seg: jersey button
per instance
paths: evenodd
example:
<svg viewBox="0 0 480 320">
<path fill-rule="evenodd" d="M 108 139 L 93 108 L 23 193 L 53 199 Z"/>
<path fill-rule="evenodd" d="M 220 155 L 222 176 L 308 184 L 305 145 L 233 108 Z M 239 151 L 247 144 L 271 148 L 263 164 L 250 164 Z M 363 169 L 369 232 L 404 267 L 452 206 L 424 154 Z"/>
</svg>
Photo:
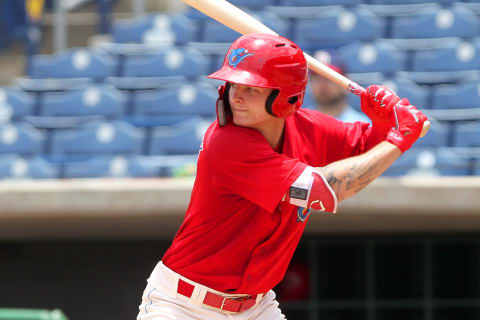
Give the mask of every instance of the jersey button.
<svg viewBox="0 0 480 320">
<path fill-rule="evenodd" d="M 252 281 L 252 276 L 250 275 L 247 276 L 247 281 Z"/>
<path fill-rule="evenodd" d="M 265 252 L 265 248 L 261 248 L 259 251 L 260 254 L 264 254 Z"/>
</svg>

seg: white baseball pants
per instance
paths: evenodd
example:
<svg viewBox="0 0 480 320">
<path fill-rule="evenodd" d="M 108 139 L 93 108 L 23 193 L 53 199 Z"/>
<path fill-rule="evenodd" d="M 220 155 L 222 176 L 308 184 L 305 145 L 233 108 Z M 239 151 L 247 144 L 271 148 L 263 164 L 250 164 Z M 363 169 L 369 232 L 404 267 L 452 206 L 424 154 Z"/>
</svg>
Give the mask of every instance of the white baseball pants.
<svg viewBox="0 0 480 320">
<path fill-rule="evenodd" d="M 251 308 L 242 312 L 237 313 L 233 313 L 213 308 L 202 303 L 204 297 L 207 291 L 218 293 L 219 292 L 186 279 L 167 267 L 160 261 L 155 268 L 150 277 L 146 288 L 143 294 L 138 316 L 136 320 L 219 320 L 223 319 L 236 320 L 284 320 L 285 316 L 281 313 L 278 302 L 275 299 L 275 293 L 271 290 L 263 297 L 258 297 L 255 305 Z M 177 288 L 179 279 L 187 280 L 195 286 L 194 292 L 190 298 L 178 293 Z M 228 295 L 229 297 L 242 295 Z"/>
</svg>

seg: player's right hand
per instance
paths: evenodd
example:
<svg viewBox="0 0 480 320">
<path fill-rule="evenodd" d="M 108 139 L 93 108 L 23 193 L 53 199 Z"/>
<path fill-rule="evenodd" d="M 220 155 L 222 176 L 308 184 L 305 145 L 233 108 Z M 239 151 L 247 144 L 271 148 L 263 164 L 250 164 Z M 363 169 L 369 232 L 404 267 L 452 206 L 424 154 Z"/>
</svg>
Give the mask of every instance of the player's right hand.
<svg viewBox="0 0 480 320">
<path fill-rule="evenodd" d="M 389 126 L 391 122 L 391 115 L 393 107 L 397 104 L 400 99 L 392 90 L 385 86 L 374 85 L 370 85 L 361 95 L 361 110 L 372 120 L 372 124 L 376 125 Z"/>
<path fill-rule="evenodd" d="M 403 153 L 411 147 L 415 141 L 419 138 L 423 128 L 424 122 L 429 119 L 420 111 L 409 103 L 407 99 L 402 99 L 393 107 L 390 121 L 399 127 L 394 127 L 389 130 L 386 140 L 391 143 L 397 146 Z"/>
</svg>

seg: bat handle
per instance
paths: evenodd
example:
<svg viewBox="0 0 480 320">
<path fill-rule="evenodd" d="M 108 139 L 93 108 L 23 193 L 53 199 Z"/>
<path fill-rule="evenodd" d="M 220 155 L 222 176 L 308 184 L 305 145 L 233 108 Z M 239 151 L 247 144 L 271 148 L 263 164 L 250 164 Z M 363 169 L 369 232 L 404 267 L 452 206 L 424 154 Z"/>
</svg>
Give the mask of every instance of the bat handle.
<svg viewBox="0 0 480 320">
<path fill-rule="evenodd" d="M 348 84 L 348 90 L 352 93 L 358 96 L 360 96 L 364 91 L 365 93 L 365 88 L 364 88 L 358 84 L 353 81 L 350 81 Z M 428 120 L 424 122 L 423 127 L 421 132 L 420 137 L 424 137 L 430 129 L 431 124 Z"/>
</svg>

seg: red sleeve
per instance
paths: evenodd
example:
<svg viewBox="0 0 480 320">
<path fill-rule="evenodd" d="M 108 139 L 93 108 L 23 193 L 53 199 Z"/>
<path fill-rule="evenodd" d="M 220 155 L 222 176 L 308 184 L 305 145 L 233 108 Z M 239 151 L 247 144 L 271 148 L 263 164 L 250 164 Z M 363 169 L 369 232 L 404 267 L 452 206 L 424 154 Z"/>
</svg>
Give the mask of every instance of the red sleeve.
<svg viewBox="0 0 480 320">
<path fill-rule="evenodd" d="M 219 193 L 233 193 L 252 202 L 272 213 L 290 186 L 300 175 L 307 165 L 300 161 L 275 152 L 260 133 L 252 129 L 243 128 L 232 125 L 228 125 L 220 129 L 217 135 L 210 138 L 205 150 L 213 184 Z"/>
<path fill-rule="evenodd" d="M 386 138 L 386 133 L 373 127 L 368 123 L 359 121 L 352 123 L 344 122 L 314 110 L 308 110 L 308 119 L 314 122 L 316 130 L 315 135 L 316 140 L 314 145 L 325 145 L 327 154 L 327 163 L 329 163 L 342 159 L 361 154 L 367 151 Z"/>
</svg>

